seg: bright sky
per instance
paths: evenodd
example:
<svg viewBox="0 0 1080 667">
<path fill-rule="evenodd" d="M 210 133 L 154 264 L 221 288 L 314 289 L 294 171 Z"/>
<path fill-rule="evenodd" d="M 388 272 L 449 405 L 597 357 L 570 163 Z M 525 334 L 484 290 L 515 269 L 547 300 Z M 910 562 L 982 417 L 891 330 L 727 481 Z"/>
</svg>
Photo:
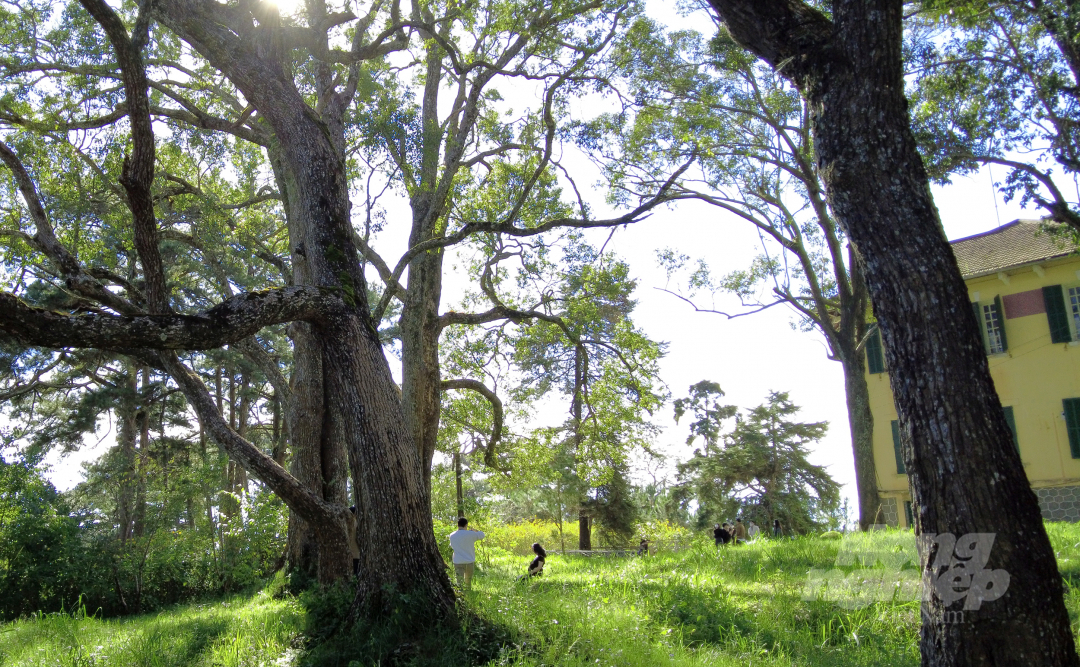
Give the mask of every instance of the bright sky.
<svg viewBox="0 0 1080 667">
<path fill-rule="evenodd" d="M 638 281 L 636 321 L 653 339 L 669 342 L 668 354 L 661 364 L 661 376 L 676 398 L 686 395 L 689 385 L 704 379 L 716 381 L 725 390 L 728 403 L 750 408 L 763 402 L 769 390 L 790 391 L 792 401 L 803 408 L 803 420 L 830 422 L 829 435 L 815 448 L 813 462 L 827 465 L 835 478 L 845 485 L 845 494 L 855 507 L 854 475 L 842 375 L 839 363 L 829 361 L 820 335 L 792 330 L 793 312 L 780 307 L 731 321 L 715 314 L 695 313 L 690 306 L 655 288 L 665 287 L 665 273 L 656 265 L 655 250 L 670 246 L 695 258 L 705 259 L 718 275 L 746 267 L 758 250 L 758 238 L 753 228 L 703 204 L 681 203 L 617 233 L 607 248 L 629 262 Z M 933 189 L 948 238 L 954 239 L 989 230 L 1019 217 L 1037 217 L 1037 211 L 1023 211 L 1014 203 L 1006 205 L 994 192 L 986 169 L 973 177 L 956 179 L 953 185 Z M 50 456 L 50 480 L 63 491 L 81 481 L 81 464 L 100 456 L 114 440 L 105 423 L 86 448 L 61 460 Z M 686 445 L 687 425 L 674 425 L 669 405 L 656 421 L 665 428 L 656 445 L 673 460 L 688 458 L 693 448 Z M 404 238 L 394 239 L 393 228 L 402 231 L 407 225 L 394 223 L 395 217 L 409 215 L 403 201 L 390 209 L 390 246 L 403 246 Z M 670 13 L 665 5 L 653 2 L 649 9 L 661 9 L 665 21 L 676 26 L 694 24 Z M 449 278 L 443 308 L 451 306 L 462 283 Z M 565 408 L 553 407 L 543 420 L 561 422 Z M 716 306 L 731 313 L 739 309 L 736 299 Z M 396 377 L 400 377 L 396 358 L 389 358 Z M 398 255 L 387 251 L 384 257 L 393 264 Z"/>
</svg>

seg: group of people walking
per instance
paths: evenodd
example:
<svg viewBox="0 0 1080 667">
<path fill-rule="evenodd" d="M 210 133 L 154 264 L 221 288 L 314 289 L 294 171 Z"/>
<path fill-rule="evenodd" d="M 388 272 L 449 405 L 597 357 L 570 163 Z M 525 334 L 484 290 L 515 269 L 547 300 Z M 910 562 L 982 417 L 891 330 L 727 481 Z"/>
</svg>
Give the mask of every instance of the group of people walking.
<svg viewBox="0 0 1080 667">
<path fill-rule="evenodd" d="M 715 542 L 718 547 L 732 543 L 739 545 L 755 538 L 761 533 L 761 529 L 751 520 L 748 525 L 744 525 L 741 517 L 736 519 L 734 523 L 725 522 L 721 524 L 715 524 L 713 532 Z M 782 537 L 782 530 L 779 518 L 773 521 L 772 532 L 774 538 Z"/>
</svg>

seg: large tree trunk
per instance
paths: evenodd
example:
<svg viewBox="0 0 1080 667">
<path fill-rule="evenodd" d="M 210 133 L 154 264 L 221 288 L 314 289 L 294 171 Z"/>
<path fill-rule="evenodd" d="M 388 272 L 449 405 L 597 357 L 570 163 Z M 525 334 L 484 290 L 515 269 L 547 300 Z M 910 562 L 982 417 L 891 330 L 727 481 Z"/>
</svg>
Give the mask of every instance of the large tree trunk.
<svg viewBox="0 0 1080 667">
<path fill-rule="evenodd" d="M 584 390 L 587 379 L 588 369 L 588 358 L 583 345 L 578 344 L 575 348 L 574 385 L 571 409 L 572 429 L 575 451 L 575 456 L 580 456 L 583 443 L 582 422 L 583 416 Z M 579 500 L 578 512 L 579 544 L 579 550 L 587 551 L 592 549 L 591 542 L 591 517 L 589 511 L 590 500 L 587 489 Z"/>
<path fill-rule="evenodd" d="M 432 461 L 437 442 L 441 405 L 439 354 L 440 323 L 439 319 L 444 252 L 441 248 L 420 254 L 411 260 L 408 269 L 408 279 L 400 320 L 402 340 L 402 403 L 408 426 L 412 432 L 423 468 L 424 483 L 429 492 Z M 444 64 L 442 48 L 433 40 L 427 46 L 425 84 L 421 107 L 422 141 L 419 169 L 419 189 L 411 195 L 412 223 L 409 241 L 410 247 L 442 234 L 440 223 L 443 217 L 445 200 L 438 197 L 440 156 L 443 148 L 443 129 L 439 126 L 438 101 Z"/>
<path fill-rule="evenodd" d="M 149 434 L 150 404 L 141 403 L 135 418 L 139 429 L 139 445 L 136 458 L 135 478 L 135 498 L 133 514 L 132 531 L 133 536 L 139 538 L 143 537 L 145 533 L 146 513 L 147 502 L 146 495 L 147 477 L 149 473 Z M 148 382 L 148 369 L 143 369 L 143 392 L 145 393 Z"/>
<path fill-rule="evenodd" d="M 344 305 L 325 314 L 312 328 L 322 350 L 325 406 L 328 411 L 331 433 L 344 438 L 357 497 L 357 540 L 366 547 L 361 553 L 357 596 L 372 612 L 380 608 L 382 591 L 416 592 L 431 601 L 432 614 L 452 615 L 454 595 L 435 541 L 422 462 L 402 411 L 402 406 L 368 306 L 366 283 L 353 239 L 344 158 L 335 148 L 328 128 L 310 109 L 294 85 L 274 11 L 260 20 L 260 26 L 242 38 L 226 26 L 216 4 L 201 0 L 178 0 L 153 5 L 156 16 L 230 78 L 273 129 L 291 191 L 290 239 L 295 239 L 291 258 L 297 284 L 308 284 L 343 295 Z M 306 494 L 293 494 L 295 480 L 284 479 L 269 458 L 250 460 L 254 472 L 263 470 L 293 509 L 308 514 L 304 517 L 320 537 L 320 579 L 324 564 L 337 579 L 349 575 L 347 508 L 311 501 Z M 330 563 L 322 555 L 323 546 L 345 556 Z"/>
<path fill-rule="evenodd" d="M 293 373 L 290 379 L 289 398 L 283 415 L 292 453 L 290 472 L 306 488 L 324 500 L 334 502 L 323 495 L 322 464 L 324 428 L 327 422 L 325 406 L 321 346 L 310 325 L 304 322 L 294 322 L 288 326 L 288 334 L 293 343 Z M 288 528 L 287 553 L 290 570 L 304 573 L 308 577 L 317 577 L 320 550 L 315 529 L 297 511 L 290 511 Z M 292 201 L 296 186 L 291 180 L 279 147 L 275 144 L 270 147 L 268 153 L 288 225 L 291 248 L 302 247 L 303 239 Z M 305 284 L 311 281 L 306 263 L 292 266 L 291 284 Z"/>
<path fill-rule="evenodd" d="M 833 211 L 859 253 L 881 331 L 902 433 L 903 453 L 912 490 L 917 533 L 921 535 L 987 533 L 995 535 L 986 567 L 1012 576 L 1004 595 L 973 607 L 979 596 L 972 588 L 958 592 L 966 600 L 963 621 L 957 623 L 932 580 L 955 557 L 970 554 L 948 542 L 940 554 L 929 539 L 919 540 L 924 582 L 921 647 L 924 665 L 1079 665 L 1063 595 L 1062 580 L 1034 498 L 995 391 L 963 281 L 941 226 L 908 120 L 901 58 L 902 0 L 836 0 L 831 20 L 798 0 L 711 0 L 735 39 L 793 79 L 810 104 L 817 157 Z"/>
<path fill-rule="evenodd" d="M 578 524 L 579 528 L 579 538 L 578 549 L 584 551 L 589 551 L 592 549 L 591 540 L 591 518 L 585 508 L 581 507 L 579 510 Z"/>
<path fill-rule="evenodd" d="M 329 504 L 349 505 L 346 491 L 347 457 L 343 441 L 330 430 L 330 419 L 326 407 L 322 344 L 309 324 L 295 321 L 287 329 L 293 344 L 293 375 L 290 381 L 289 399 L 284 416 L 292 451 L 291 472 L 304 486 Z M 331 545 L 320 545 L 318 539 L 319 532 L 295 511 L 290 511 L 287 549 L 290 568 L 314 578 L 319 571 L 319 559 L 338 560 L 351 566 L 351 555 L 344 552 L 335 552 Z M 294 211 L 293 194 L 298 190 L 285 164 L 280 148 L 276 145 L 268 150 L 289 226 L 291 248 L 304 248 L 302 211 Z M 292 284 L 311 284 L 312 280 L 307 262 L 292 265 Z M 339 571 L 340 567 L 332 566 L 331 571 Z"/>
<path fill-rule="evenodd" d="M 321 351 L 308 323 L 293 323 L 288 330 L 293 342 L 293 374 L 291 380 L 291 400 L 286 411 L 292 454 L 290 471 L 303 486 L 326 500 L 322 493 L 322 444 L 325 415 Z M 320 552 L 315 530 L 296 512 L 290 512 L 288 539 L 288 549 L 290 569 L 302 572 L 309 576 L 315 576 Z"/>
<path fill-rule="evenodd" d="M 856 477 L 856 488 L 858 497 L 860 529 L 865 531 L 872 524 L 881 502 L 875 462 L 873 455 L 873 416 L 870 409 L 870 400 L 868 387 L 865 375 L 865 360 L 860 352 L 852 351 L 850 355 L 841 355 L 841 363 L 843 367 L 848 415 Z"/>
<path fill-rule="evenodd" d="M 425 484 L 429 490 L 432 462 L 436 448 L 441 407 L 441 397 L 439 355 L 441 286 L 443 251 L 439 250 L 420 254 L 409 266 L 407 290 L 400 320 L 402 340 L 402 391 L 401 398 L 406 419 L 415 439 L 415 445 L 423 466 Z M 421 226 L 417 223 L 410 238 L 410 246 L 431 238 L 431 225 Z M 414 201 L 414 218 L 423 218 L 426 214 L 426 206 Z"/>
</svg>

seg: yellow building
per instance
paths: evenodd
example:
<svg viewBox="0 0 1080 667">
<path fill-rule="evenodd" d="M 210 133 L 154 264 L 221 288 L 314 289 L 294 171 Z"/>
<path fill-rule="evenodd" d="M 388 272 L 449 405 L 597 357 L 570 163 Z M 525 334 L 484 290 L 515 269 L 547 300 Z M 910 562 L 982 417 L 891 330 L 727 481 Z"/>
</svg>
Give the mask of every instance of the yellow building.
<svg viewBox="0 0 1080 667">
<path fill-rule="evenodd" d="M 1038 497 L 1045 519 L 1080 521 L 1080 256 L 1076 248 L 1040 230 L 1044 224 L 1038 221 L 1014 221 L 991 231 L 951 243 L 980 323 L 991 372 L 1028 477 Z M 875 336 L 866 345 L 870 400 L 874 421 L 874 453 L 882 505 L 882 522 L 906 527 L 911 525 L 910 492 L 899 451 L 895 405 L 882 358 L 880 338 Z"/>
</svg>

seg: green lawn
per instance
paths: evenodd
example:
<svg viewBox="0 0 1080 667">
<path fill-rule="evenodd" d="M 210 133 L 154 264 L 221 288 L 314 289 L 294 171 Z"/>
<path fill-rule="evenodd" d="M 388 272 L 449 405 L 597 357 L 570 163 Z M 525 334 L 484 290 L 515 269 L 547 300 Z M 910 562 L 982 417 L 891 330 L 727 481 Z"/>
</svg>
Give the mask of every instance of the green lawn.
<svg viewBox="0 0 1080 667">
<path fill-rule="evenodd" d="M 303 628 L 304 610 L 294 598 L 275 600 L 263 592 L 204 604 L 190 605 L 153 614 L 120 619 L 102 620 L 77 613 L 71 615 L 55 614 L 20 621 L 0 628 L 0 665 L 7 667 L 23 666 L 76 667 L 172 667 L 195 666 L 236 667 L 262 665 L 291 664 L 287 658 L 290 645 Z"/>
<path fill-rule="evenodd" d="M 503 664 L 524 665 L 793 665 L 917 664 L 917 603 L 878 604 L 859 609 L 844 609 L 831 602 L 802 600 L 808 569 L 833 567 L 839 543 L 815 539 L 796 539 L 717 549 L 707 544 L 678 553 L 627 559 L 550 557 L 545 579 L 519 586 L 508 582 L 522 568 L 520 562 L 493 558 L 469 599 L 484 618 L 513 627 L 527 637 L 524 648 L 507 656 Z"/>
<path fill-rule="evenodd" d="M 843 542 L 807 537 L 717 550 L 703 541 L 689 549 L 642 558 L 589 558 L 551 554 L 544 577 L 517 584 L 528 559 L 496 549 L 481 549 L 473 591 L 465 597 L 475 615 L 462 627 L 461 637 L 489 637 L 485 653 L 491 655 L 491 636 L 503 637 L 503 650 L 489 665 L 569 666 L 738 665 L 917 665 L 918 602 L 890 601 L 860 606 L 807 598 L 807 571 L 833 569 Z M 248 597 L 184 607 L 135 618 L 103 620 L 67 614 L 30 619 L 0 627 L 0 665 L 94 666 L 163 665 L 173 666 L 350 665 L 346 650 L 305 652 L 288 647 L 302 647 L 305 610 L 295 598 L 274 599 L 266 591 Z M 1048 528 L 1069 588 L 1066 600 L 1076 628 L 1080 597 L 1072 582 L 1080 583 L 1080 526 L 1052 523 Z M 400 651 L 388 646 L 380 656 L 351 665 L 431 664 L 460 665 L 475 652 L 433 649 L 430 641 L 426 650 Z M 869 549 L 898 550 L 899 533 L 869 535 Z"/>
</svg>

